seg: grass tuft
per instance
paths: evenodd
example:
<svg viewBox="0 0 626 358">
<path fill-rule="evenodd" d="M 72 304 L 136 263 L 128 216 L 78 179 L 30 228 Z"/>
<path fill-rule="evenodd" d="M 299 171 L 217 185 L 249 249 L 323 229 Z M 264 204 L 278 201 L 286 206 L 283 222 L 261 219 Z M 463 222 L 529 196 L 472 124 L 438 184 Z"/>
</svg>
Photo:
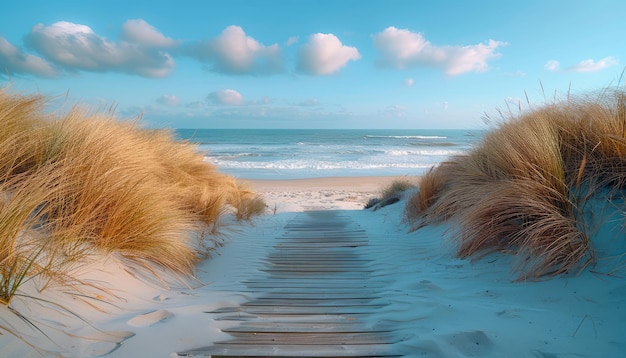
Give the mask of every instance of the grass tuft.
<svg viewBox="0 0 626 358">
<path fill-rule="evenodd" d="M 389 184 L 381 190 L 380 197 L 376 198 L 371 198 L 365 205 L 365 209 L 373 208 L 375 210 L 390 205 L 394 204 L 400 201 L 404 193 L 408 190 L 412 189 L 416 187 L 416 183 L 412 179 L 406 178 L 399 178 L 394 180 Z"/>
<path fill-rule="evenodd" d="M 591 238 L 596 229 L 588 223 L 588 202 L 600 196 L 624 198 L 626 183 L 626 95 L 619 91 L 603 91 L 599 96 L 591 97 L 569 98 L 564 102 L 549 104 L 511 118 L 505 118 L 497 127 L 486 134 L 481 142 L 466 155 L 457 156 L 433 168 L 420 179 L 419 190 L 407 202 L 405 215 L 415 228 L 447 220 L 453 220 L 458 224 L 455 236 L 459 243 L 459 255 L 465 257 L 500 250 L 516 253 L 516 267 L 521 280 L 578 271 L 595 262 L 596 256 Z"/>
</svg>

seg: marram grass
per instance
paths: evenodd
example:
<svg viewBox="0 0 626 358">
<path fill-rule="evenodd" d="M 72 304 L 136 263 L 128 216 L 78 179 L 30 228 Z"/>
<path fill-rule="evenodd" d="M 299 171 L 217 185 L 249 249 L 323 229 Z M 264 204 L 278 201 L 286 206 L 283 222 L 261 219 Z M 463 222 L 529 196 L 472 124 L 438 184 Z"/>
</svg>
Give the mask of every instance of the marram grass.
<svg viewBox="0 0 626 358">
<path fill-rule="evenodd" d="M 589 201 L 602 196 L 623 199 L 626 182 L 626 96 L 623 92 L 606 90 L 594 97 L 569 98 L 565 101 L 546 105 L 505 120 L 487 134 L 479 144 L 465 155 L 455 156 L 433 168 L 420 179 L 420 190 L 407 201 L 405 215 L 415 228 L 447 220 L 455 221 L 453 236 L 459 241 L 459 256 L 465 257 L 499 250 L 514 253 L 520 280 L 579 271 L 597 260 L 591 237 L 596 229 L 587 219 L 590 213 L 586 211 Z M 612 200 L 615 206 L 620 200 Z"/>
<path fill-rule="evenodd" d="M 202 256 L 190 232 L 205 231 L 207 227 L 214 231 L 221 215 L 230 210 L 244 220 L 266 209 L 262 200 L 207 163 L 194 145 L 176 140 L 168 130 L 145 130 L 135 123 L 116 120 L 113 114 L 92 112 L 76 107 L 63 114 L 51 114 L 44 111 L 46 100 L 43 96 L 24 96 L 0 88 L 0 304 L 8 305 L 21 283 L 35 276 L 62 277 L 63 263 L 75 262 L 90 252 L 117 255 L 145 266 L 152 273 L 157 265 L 179 276 L 192 275 L 196 263 Z"/>
</svg>

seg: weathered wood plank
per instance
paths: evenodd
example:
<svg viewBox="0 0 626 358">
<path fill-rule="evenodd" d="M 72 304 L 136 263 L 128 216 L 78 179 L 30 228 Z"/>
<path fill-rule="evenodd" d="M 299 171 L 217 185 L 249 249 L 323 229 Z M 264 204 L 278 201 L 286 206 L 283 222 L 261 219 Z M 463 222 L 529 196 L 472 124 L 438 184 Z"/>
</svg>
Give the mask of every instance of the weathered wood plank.
<svg viewBox="0 0 626 358">
<path fill-rule="evenodd" d="M 257 299 L 241 304 L 241 306 L 272 306 L 295 307 L 318 306 L 322 307 L 329 306 L 348 306 L 346 307 L 355 306 L 362 306 L 370 304 L 376 300 L 372 299 L 349 299 L 343 298 L 323 299 L 316 296 L 312 296 L 316 298 L 310 298 L 306 299 L 302 298 L 298 299 L 289 298 L 289 299 L 266 298 Z"/>
<path fill-rule="evenodd" d="M 241 312 L 258 315 L 272 315 L 276 314 L 287 315 L 340 315 L 363 314 L 370 313 L 385 306 L 381 304 L 367 304 L 369 305 L 351 306 L 341 306 L 337 305 L 331 306 L 319 306 L 315 305 L 305 306 L 284 306 L 280 307 L 274 306 L 255 306 L 251 305 L 232 307 L 225 307 L 206 312 L 207 313 L 214 313 L 218 314 L 223 313 L 230 313 Z"/>
<path fill-rule="evenodd" d="M 285 322 L 251 321 L 222 331 L 227 333 L 238 332 L 246 332 L 251 333 L 255 332 L 280 333 L 282 332 L 287 333 L 299 332 L 304 333 L 325 332 L 342 333 L 354 333 L 363 331 L 363 325 L 358 322 L 343 320 L 344 321 L 324 322 Z M 367 332 L 391 333 L 394 332 L 393 329 L 384 329 L 377 328 Z"/>
<path fill-rule="evenodd" d="M 287 345 L 361 345 L 390 344 L 395 343 L 393 336 L 386 332 L 340 332 L 309 332 L 228 332 L 235 339 L 222 342 L 225 344 L 244 344 L 267 345 L 274 345 L 278 344 Z"/>
<path fill-rule="evenodd" d="M 392 353 L 390 345 L 386 344 L 366 345 L 329 345 L 325 346 L 315 345 L 278 345 L 266 347 L 264 351 L 260 351 L 259 347 L 234 344 L 219 343 L 214 346 L 178 353 L 179 356 L 211 356 L 212 358 L 219 357 L 293 357 L 370 357 L 400 357 L 401 355 Z"/>
<path fill-rule="evenodd" d="M 379 292 L 363 292 L 360 290 L 356 290 L 352 292 L 329 292 L 317 293 L 311 296 L 311 293 L 277 292 L 271 292 L 255 298 L 259 300 L 268 299 L 285 299 L 294 300 L 309 299 L 313 297 L 320 300 L 329 299 L 329 300 L 336 299 L 381 299 L 382 297 Z"/>
</svg>

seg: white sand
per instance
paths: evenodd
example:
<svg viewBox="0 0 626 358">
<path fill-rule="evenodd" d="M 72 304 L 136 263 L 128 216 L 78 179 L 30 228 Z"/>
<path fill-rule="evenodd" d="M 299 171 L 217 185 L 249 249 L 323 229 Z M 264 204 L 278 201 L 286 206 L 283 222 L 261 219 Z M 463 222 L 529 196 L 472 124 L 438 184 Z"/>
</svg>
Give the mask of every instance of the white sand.
<svg viewBox="0 0 626 358">
<path fill-rule="evenodd" d="M 18 299 L 12 304 L 48 334 L 55 344 L 4 309 L 0 310 L 0 357 L 42 356 L 5 330 L 10 328 L 34 344 L 63 356 L 84 357 L 104 355 L 108 357 L 170 357 L 174 352 L 202 347 L 229 337 L 219 330 L 230 324 L 206 312 L 220 307 L 236 305 L 250 299 L 242 282 L 256 274 L 274 239 L 282 234 L 284 225 L 300 211 L 310 208 L 342 209 L 366 231 L 373 247 L 376 274 L 393 282 L 386 289 L 390 302 L 374 319 L 392 323 L 403 341 L 398 345 L 413 356 L 439 357 L 621 357 L 626 350 L 626 279 L 611 274 L 616 262 L 602 259 L 593 271 L 587 270 L 577 277 L 560 277 L 538 282 L 514 282 L 515 276 L 511 271 L 512 257 L 495 253 L 474 262 L 455 258 L 453 245 L 445 239 L 448 225 L 427 227 L 411 234 L 402 220 L 402 202 L 376 211 L 359 210 L 366 201 L 381 189 L 378 185 L 390 178 L 344 178 L 338 179 L 291 181 L 256 181 L 251 183 L 277 210 L 246 224 L 233 223 L 224 228 L 228 243 L 213 256 L 198 267 L 196 288 L 174 287 L 168 289 L 139 280 L 135 271 L 129 271 L 113 257 L 95 259 L 88 265 L 79 268 L 80 277 L 106 289 L 81 288 L 88 295 L 97 296 L 99 300 L 87 300 L 76 291 L 46 289 L 41 296 L 59 303 L 88 320 L 93 327 L 53 305 L 28 299 Z M 626 252 L 623 243 L 616 249 L 614 241 L 608 241 L 599 249 Z M 608 237 L 605 231 L 599 237 Z"/>
<path fill-rule="evenodd" d="M 391 183 L 397 177 L 335 177 L 331 178 L 302 179 L 290 180 L 249 180 L 248 184 L 257 192 L 263 195 L 271 211 L 280 212 L 311 210 L 344 210 L 363 209 L 364 205 L 370 198 L 378 196 L 382 188 Z"/>
</svg>

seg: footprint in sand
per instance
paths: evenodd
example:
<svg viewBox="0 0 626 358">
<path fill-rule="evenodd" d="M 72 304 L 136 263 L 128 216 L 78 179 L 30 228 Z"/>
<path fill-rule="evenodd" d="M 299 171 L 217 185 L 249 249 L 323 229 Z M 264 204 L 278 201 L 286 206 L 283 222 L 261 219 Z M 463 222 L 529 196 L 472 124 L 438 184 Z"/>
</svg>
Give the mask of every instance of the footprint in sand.
<svg viewBox="0 0 626 358">
<path fill-rule="evenodd" d="M 127 320 L 127 324 L 136 327 L 145 327 L 163 321 L 167 319 L 173 315 L 172 313 L 166 310 L 161 309 L 144 314 L 136 316 L 128 321 Z"/>
</svg>

